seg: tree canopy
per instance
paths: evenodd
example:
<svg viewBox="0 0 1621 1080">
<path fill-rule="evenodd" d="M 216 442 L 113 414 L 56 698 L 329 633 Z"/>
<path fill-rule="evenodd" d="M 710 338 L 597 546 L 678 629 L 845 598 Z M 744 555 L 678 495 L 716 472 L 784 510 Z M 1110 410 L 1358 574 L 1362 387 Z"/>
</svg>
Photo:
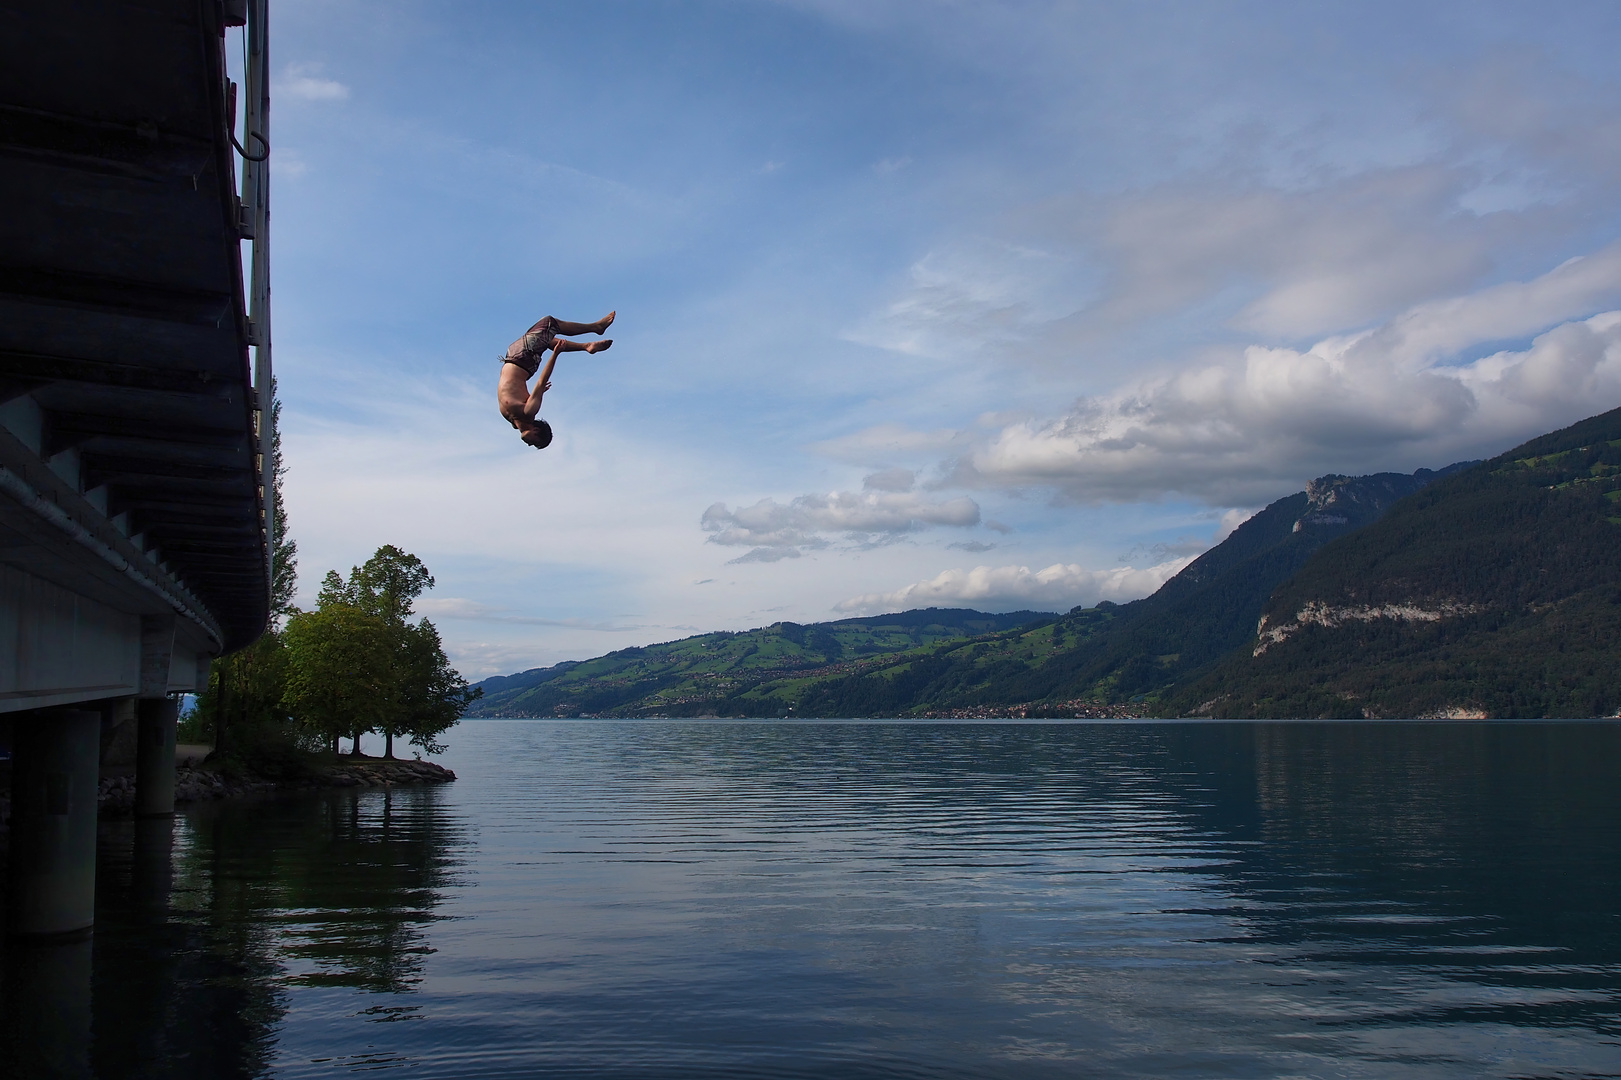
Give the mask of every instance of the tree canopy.
<svg viewBox="0 0 1621 1080">
<path fill-rule="evenodd" d="M 449 664 L 436 628 L 425 617 L 413 623 L 415 599 L 435 582 L 420 558 L 387 544 L 345 578 L 333 570 L 325 576 L 315 611 L 295 613 L 288 622 L 289 677 L 283 703 L 299 721 L 329 743 L 344 735 L 357 740 L 364 732 L 381 732 L 386 738 L 385 756 L 392 756 L 394 738 L 403 737 L 430 754 L 444 750 L 436 738 L 457 721 L 468 704 L 479 696 Z"/>
</svg>

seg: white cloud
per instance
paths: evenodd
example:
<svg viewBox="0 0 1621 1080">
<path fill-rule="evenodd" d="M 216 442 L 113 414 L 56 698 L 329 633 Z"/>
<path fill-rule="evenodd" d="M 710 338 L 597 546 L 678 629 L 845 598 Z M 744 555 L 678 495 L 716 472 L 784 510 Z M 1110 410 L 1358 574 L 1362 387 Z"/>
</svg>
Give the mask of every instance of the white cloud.
<svg viewBox="0 0 1621 1080">
<path fill-rule="evenodd" d="M 446 653 L 454 668 L 472 684 L 492 675 L 515 673 L 537 667 L 549 666 L 552 661 L 537 659 L 534 645 L 479 641 L 455 643 L 446 642 Z"/>
<path fill-rule="evenodd" d="M 1353 340 L 1352 348 L 1368 356 L 1388 356 L 1399 368 L 1416 369 L 1477 343 L 1521 337 L 1550 325 L 1582 315 L 1621 299 L 1621 241 L 1610 245 L 1591 256 L 1573 258 L 1539 278 L 1526 282 L 1508 282 L 1464 296 L 1417 305 L 1377 330 Z"/>
<path fill-rule="evenodd" d="M 967 527 L 980 523 L 980 509 L 972 499 L 963 496 L 939 502 L 906 490 L 885 489 L 880 485 L 899 483 L 901 469 L 868 476 L 869 490 L 860 493 L 840 492 L 801 495 L 785 505 L 767 497 L 751 506 L 731 509 L 724 503 L 715 503 L 702 514 L 702 527 L 711 534 L 709 542 L 726 546 L 747 546 L 755 549 L 734 562 L 769 562 L 799 555 L 801 550 L 828 547 L 827 533 L 840 533 L 853 540 L 869 543 L 937 525 Z"/>
<path fill-rule="evenodd" d="M 642 624 L 580 619 L 554 619 L 521 614 L 508 609 L 464 598 L 430 597 L 417 600 L 414 604 L 415 613 L 433 620 L 448 619 L 460 619 L 511 624 L 609 632 L 637 631 L 663 628 Z"/>
<path fill-rule="evenodd" d="M 1224 511 L 1220 517 L 1217 531 L 1213 539 L 1213 544 L 1220 544 L 1242 524 L 1255 514 L 1259 510 L 1244 508 L 1231 508 Z"/>
<path fill-rule="evenodd" d="M 1301 191 L 1265 189 L 1230 192 L 1173 186 L 1117 199 L 1095 232 L 1113 267 L 1108 295 L 1095 315 L 1106 324 L 1118 324 L 1202 303 L 1225 290 L 1237 290 L 1238 308 L 1229 319 L 1233 327 L 1274 337 L 1319 334 L 1369 322 L 1400 306 L 1470 283 L 1489 270 L 1493 236 L 1515 226 L 1511 219 L 1484 220 L 1454 212 L 1458 198 L 1475 180 L 1469 170 L 1428 165 L 1410 168 L 1376 170 Z"/>
<path fill-rule="evenodd" d="M 1078 268 L 1070 257 L 1031 246 L 983 238 L 965 238 L 927 254 L 909 267 L 908 280 L 897 298 L 844 334 L 845 340 L 919 357 L 946 358 L 995 344 L 1016 342 L 1040 325 L 1073 312 L 1084 303 L 1085 287 L 1078 281 Z"/>
<path fill-rule="evenodd" d="M 1568 262 L 1534 281 L 1495 286 L 1465 297 L 1417 305 L 1375 330 L 1321 341 L 1305 351 L 1254 344 L 1232 359 L 1149 380 L 1110 396 L 1083 399 L 1064 417 L 1010 423 L 960 459 L 952 480 L 967 486 L 1050 486 L 1076 501 L 1134 501 L 1178 493 L 1225 505 L 1260 503 L 1316 474 L 1434 466 L 1500 451 L 1521 439 L 1621 404 L 1621 311 L 1563 323 L 1539 335 L 1524 351 L 1504 351 L 1465 363 L 1444 363 L 1471 346 L 1525 335 L 1621 294 L 1621 246 L 1612 245 L 1590 258 Z"/>
<path fill-rule="evenodd" d="M 288 66 L 281 78 L 272 82 L 272 92 L 274 96 L 309 102 L 346 100 L 350 94 L 349 87 L 342 83 L 319 75 L 317 66 L 306 64 L 293 64 Z"/>
<path fill-rule="evenodd" d="M 848 613 L 878 613 L 940 604 L 967 604 L 983 610 L 1026 608 L 1057 610 L 1096 603 L 1099 599 L 1126 601 L 1149 595 L 1193 560 L 1193 555 L 1141 569 L 1128 567 L 1092 571 L 1075 564 L 1054 564 L 1036 572 L 1025 566 L 978 566 L 970 570 L 952 569 L 894 591 L 859 595 L 839 603 L 835 610 Z"/>
<path fill-rule="evenodd" d="M 912 470 L 901 468 L 891 468 L 878 471 L 864 478 L 863 489 L 869 491 L 904 492 L 910 491 L 914 486 L 916 481 L 916 473 Z"/>
</svg>

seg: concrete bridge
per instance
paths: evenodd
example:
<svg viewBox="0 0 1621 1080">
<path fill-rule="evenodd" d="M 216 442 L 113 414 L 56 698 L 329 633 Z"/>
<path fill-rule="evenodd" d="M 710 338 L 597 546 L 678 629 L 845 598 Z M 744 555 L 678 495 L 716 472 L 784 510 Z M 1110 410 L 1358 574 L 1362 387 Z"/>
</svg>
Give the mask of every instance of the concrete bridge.
<svg viewBox="0 0 1621 1080">
<path fill-rule="evenodd" d="M 268 105 L 265 0 L 23 0 L 0 13 L 0 730 L 13 751 L 7 934 L 38 939 L 84 936 L 93 922 L 96 797 L 101 748 L 127 723 L 138 727 L 137 810 L 148 815 L 172 814 L 177 695 L 203 687 L 211 658 L 249 644 L 265 630 L 276 510 L 268 504 L 270 364 L 268 233 Z M 241 90 L 227 77 L 227 45 L 248 52 Z"/>
</svg>

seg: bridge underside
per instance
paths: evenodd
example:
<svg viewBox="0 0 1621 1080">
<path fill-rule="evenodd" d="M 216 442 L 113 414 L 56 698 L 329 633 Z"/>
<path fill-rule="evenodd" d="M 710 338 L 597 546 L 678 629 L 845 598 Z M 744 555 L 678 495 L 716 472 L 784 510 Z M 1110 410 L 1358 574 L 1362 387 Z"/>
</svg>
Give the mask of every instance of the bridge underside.
<svg viewBox="0 0 1621 1080">
<path fill-rule="evenodd" d="M 267 624 L 268 562 L 241 257 L 245 226 L 237 195 L 222 34 L 235 5 L 217 0 L 62 0 L 10 7 L 0 45 L 0 342 L 0 713 L 197 689 L 209 658 L 252 642 Z"/>
</svg>

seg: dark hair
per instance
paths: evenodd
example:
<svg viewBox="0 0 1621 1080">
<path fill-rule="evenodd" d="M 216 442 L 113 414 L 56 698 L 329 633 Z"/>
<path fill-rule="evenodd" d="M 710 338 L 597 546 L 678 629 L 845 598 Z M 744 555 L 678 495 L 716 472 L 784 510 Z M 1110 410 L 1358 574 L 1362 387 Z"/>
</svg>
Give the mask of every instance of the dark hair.
<svg viewBox="0 0 1621 1080">
<path fill-rule="evenodd" d="M 521 434 L 522 441 L 537 449 L 543 449 L 550 445 L 553 439 L 553 431 L 548 422 L 537 418 L 533 423 L 533 428 Z"/>
</svg>

